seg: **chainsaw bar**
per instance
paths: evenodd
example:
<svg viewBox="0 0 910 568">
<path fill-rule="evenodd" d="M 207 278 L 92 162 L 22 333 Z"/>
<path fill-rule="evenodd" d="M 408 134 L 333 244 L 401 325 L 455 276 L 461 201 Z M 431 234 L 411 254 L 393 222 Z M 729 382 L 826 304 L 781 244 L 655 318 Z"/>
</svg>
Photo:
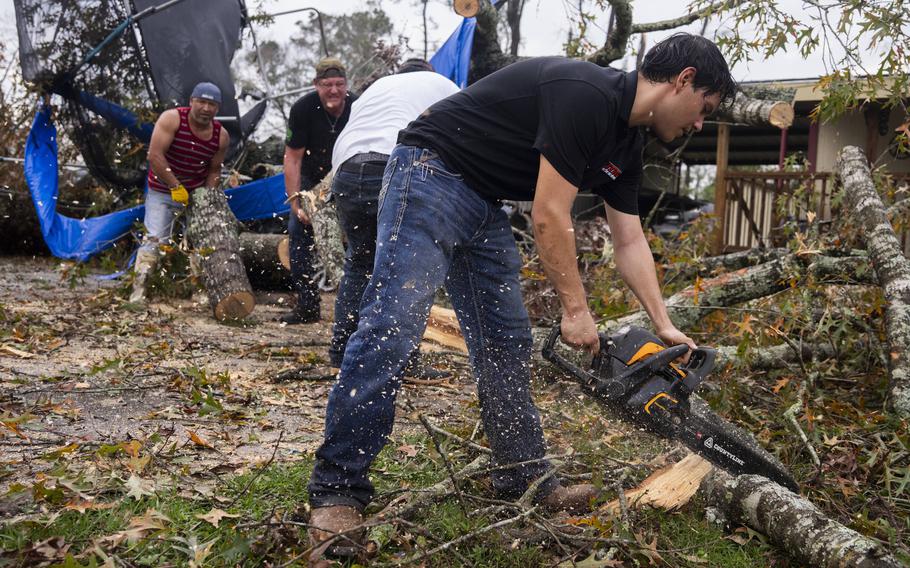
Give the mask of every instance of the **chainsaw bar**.
<svg viewBox="0 0 910 568">
<path fill-rule="evenodd" d="M 705 406 L 701 415 L 690 413 L 679 421 L 676 431 L 676 438 L 691 450 L 715 465 L 735 475 L 752 474 L 763 476 L 797 493 L 800 488 L 785 467 L 771 454 L 750 440 L 746 434 L 711 411 Z"/>
</svg>

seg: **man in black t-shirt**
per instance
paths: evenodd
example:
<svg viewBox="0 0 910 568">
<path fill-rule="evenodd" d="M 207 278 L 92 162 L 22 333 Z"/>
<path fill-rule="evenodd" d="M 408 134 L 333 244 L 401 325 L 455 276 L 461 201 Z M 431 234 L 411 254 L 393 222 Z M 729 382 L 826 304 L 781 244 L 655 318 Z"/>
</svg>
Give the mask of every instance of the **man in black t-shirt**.
<svg viewBox="0 0 910 568">
<path fill-rule="evenodd" d="M 288 324 L 311 323 L 320 320 L 320 298 L 313 267 L 314 239 L 310 222 L 300 205 L 298 193 L 310 189 L 320 182 L 331 169 L 331 155 L 336 138 L 347 122 L 352 104 L 356 97 L 348 93 L 344 66 L 336 58 L 326 58 L 317 63 L 314 83 L 316 90 L 302 97 L 292 106 L 289 117 L 284 166 L 285 187 L 291 210 L 288 224 L 291 277 L 298 295 L 296 307 L 279 319 Z"/>
<path fill-rule="evenodd" d="M 650 252 L 637 212 L 637 192 L 641 177 L 642 126 L 666 142 L 702 126 L 703 122 L 736 88 L 726 63 L 716 46 L 702 37 L 680 33 L 652 47 L 638 72 L 626 73 L 585 62 L 560 58 L 537 58 L 514 63 L 432 106 L 402 132 L 387 164 L 379 206 L 377 248 L 373 275 L 362 300 L 359 327 L 348 343 L 338 380 L 329 395 L 324 442 L 319 449 L 309 488 L 314 543 L 357 526 L 373 493 L 367 470 L 393 427 L 395 397 L 406 358 L 422 336 L 435 289 L 445 283 L 469 348 L 484 428 L 497 470 L 492 473 L 493 486 L 502 498 L 517 498 L 549 471 L 540 419 L 530 395 L 531 329 L 519 288 L 520 259 L 507 216 L 500 207 L 502 199 L 533 200 L 532 216 L 538 253 L 563 307 L 561 332 L 565 342 L 596 352 L 600 344 L 578 270 L 571 210 L 578 191 L 592 191 L 604 198 L 619 272 L 646 309 L 660 338 L 668 344 L 695 343 L 672 324 L 663 301 Z M 592 485 L 561 486 L 555 477 L 543 478 L 535 496 L 544 511 L 586 508 L 597 493 Z"/>
</svg>

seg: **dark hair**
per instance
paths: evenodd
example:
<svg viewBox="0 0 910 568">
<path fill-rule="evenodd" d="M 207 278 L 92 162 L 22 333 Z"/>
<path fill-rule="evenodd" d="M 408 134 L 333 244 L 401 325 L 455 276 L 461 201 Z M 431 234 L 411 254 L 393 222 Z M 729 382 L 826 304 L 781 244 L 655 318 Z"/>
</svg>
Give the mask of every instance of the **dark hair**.
<svg viewBox="0 0 910 568">
<path fill-rule="evenodd" d="M 397 74 L 422 71 L 434 71 L 433 67 L 430 63 L 423 59 L 417 58 L 410 58 L 401 64 L 396 73 Z"/>
<path fill-rule="evenodd" d="M 719 93 L 722 102 L 734 95 L 739 88 L 732 77 L 727 63 L 717 46 L 711 41 L 703 37 L 683 32 L 679 32 L 654 45 L 645 56 L 639 71 L 648 80 L 656 83 L 669 82 L 687 67 L 692 67 L 696 69 L 693 85 L 695 89 L 706 89 L 710 93 Z"/>
</svg>

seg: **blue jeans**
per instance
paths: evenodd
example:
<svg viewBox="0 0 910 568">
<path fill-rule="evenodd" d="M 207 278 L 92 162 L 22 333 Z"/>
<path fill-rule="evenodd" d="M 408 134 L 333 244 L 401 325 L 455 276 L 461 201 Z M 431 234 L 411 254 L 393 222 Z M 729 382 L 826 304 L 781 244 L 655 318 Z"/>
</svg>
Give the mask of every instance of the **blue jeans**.
<svg viewBox="0 0 910 568">
<path fill-rule="evenodd" d="M 299 313 L 305 315 L 319 315 L 320 298 L 313 262 L 315 255 L 315 246 L 313 230 L 311 225 L 302 223 L 292 211 L 289 215 L 288 229 L 289 241 L 289 259 L 292 284 L 297 292 L 297 304 L 295 310 Z"/>
<path fill-rule="evenodd" d="M 360 302 L 373 270 L 376 245 L 378 199 L 383 177 L 379 175 L 368 175 L 338 170 L 335 175 L 332 186 L 332 192 L 340 227 L 346 237 L 347 243 L 344 265 L 344 275 L 339 285 L 336 299 L 332 341 L 329 350 L 331 365 L 340 367 L 348 340 L 358 327 Z"/>
<path fill-rule="evenodd" d="M 173 229 L 176 220 L 185 209 L 183 205 L 174 201 L 169 193 L 160 192 L 148 188 L 145 200 L 144 224 L 147 229 L 139 249 L 144 252 L 157 254 L 159 245 L 171 245 Z"/>
<path fill-rule="evenodd" d="M 529 320 L 521 298 L 518 276 L 521 262 L 507 216 L 497 203 L 483 198 L 467 186 L 459 174 L 451 172 L 430 150 L 398 145 L 386 166 L 379 206 L 376 256 L 373 274 L 362 297 L 359 326 L 347 344 L 339 377 L 328 398 L 324 441 L 319 450 L 309 486 L 310 503 L 315 507 L 343 504 L 362 509 L 371 501 L 374 489 L 368 478 L 369 467 L 386 442 L 393 426 L 396 398 L 405 364 L 422 337 L 436 288 L 445 284 L 464 333 L 477 386 L 482 421 L 497 466 L 543 458 L 546 449 L 539 416 L 530 396 L 529 362 L 532 345 Z M 543 460 L 495 471 L 492 475 L 494 487 L 504 499 L 520 496 L 531 481 L 545 473 L 550 466 Z M 546 495 L 558 482 L 550 478 L 538 494 Z"/>
</svg>

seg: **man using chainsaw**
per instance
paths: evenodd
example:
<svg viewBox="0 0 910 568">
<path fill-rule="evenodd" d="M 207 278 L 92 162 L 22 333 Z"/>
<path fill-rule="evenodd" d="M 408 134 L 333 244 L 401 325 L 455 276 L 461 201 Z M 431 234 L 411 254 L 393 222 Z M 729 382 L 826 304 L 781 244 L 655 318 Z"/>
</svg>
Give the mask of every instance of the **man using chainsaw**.
<svg viewBox="0 0 910 568">
<path fill-rule="evenodd" d="M 144 223 L 146 232 L 136 257 L 133 286 L 129 301 L 142 303 L 145 299 L 145 284 L 149 273 L 155 268 L 160 254 L 159 247 L 170 243 L 175 220 L 189 203 L 190 192 L 199 187 L 215 187 L 219 181 L 222 164 L 229 142 L 229 134 L 215 118 L 222 100 L 220 89 L 212 83 L 202 82 L 194 87 L 187 107 L 180 107 L 163 112 L 155 124 L 148 151 L 149 168 Z"/>
<path fill-rule="evenodd" d="M 666 143 L 695 129 L 737 89 L 725 60 L 713 42 L 699 36 L 678 33 L 652 47 L 639 70 L 628 73 L 562 57 L 533 58 L 512 64 L 432 106 L 402 132 L 386 166 L 379 206 L 377 248 L 373 274 L 362 300 L 359 327 L 349 341 L 338 378 L 328 399 L 325 433 L 310 482 L 311 536 L 316 543 L 342 532 L 348 540 L 331 544 L 359 543 L 362 512 L 374 494 L 367 471 L 393 428 L 395 399 L 404 363 L 422 336 L 435 290 L 445 284 L 465 336 L 478 389 L 481 416 L 495 466 L 491 481 L 500 498 L 516 499 L 549 470 L 539 415 L 530 395 L 531 327 L 519 290 L 520 259 L 501 200 L 532 200 L 535 239 L 542 262 L 563 306 L 561 329 L 565 342 L 596 352 L 600 343 L 577 266 L 571 208 L 578 191 L 592 191 L 604 199 L 620 273 L 647 311 L 661 340 L 669 345 L 686 344 L 694 348 L 694 342 L 674 326 L 667 313 L 637 210 L 637 194 L 642 174 L 642 126 Z M 592 485 L 563 486 L 555 476 L 541 482 L 535 498 L 544 510 L 578 510 L 588 507 L 598 493 Z"/>
</svg>

